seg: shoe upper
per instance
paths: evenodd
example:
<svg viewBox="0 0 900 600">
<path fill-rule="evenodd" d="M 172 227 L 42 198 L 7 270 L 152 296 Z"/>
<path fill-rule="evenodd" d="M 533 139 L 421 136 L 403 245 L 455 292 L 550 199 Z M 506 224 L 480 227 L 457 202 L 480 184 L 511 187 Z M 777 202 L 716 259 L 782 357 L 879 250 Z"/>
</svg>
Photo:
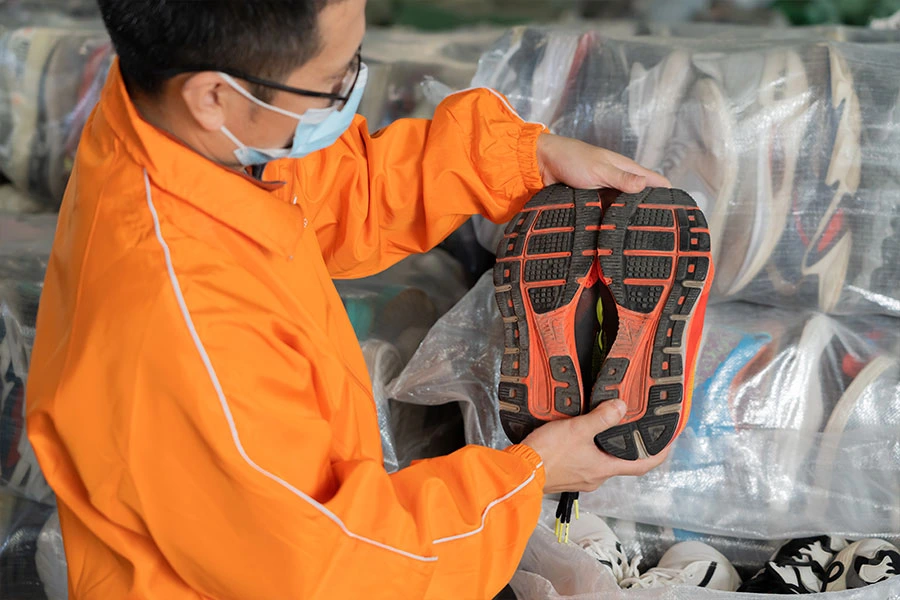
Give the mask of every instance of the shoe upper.
<svg viewBox="0 0 900 600">
<path fill-rule="evenodd" d="M 783 593 L 818 593 L 824 589 L 827 568 L 838 553 L 847 547 L 847 540 L 833 536 L 816 536 L 791 540 L 780 546 L 770 561 L 738 590 L 742 592 Z"/>
<path fill-rule="evenodd" d="M 827 571 L 827 577 L 825 591 L 836 591 L 859 588 L 880 582 L 900 574 L 900 549 L 884 540 L 878 539 L 864 539 L 849 545 L 837 554 Z"/>
<path fill-rule="evenodd" d="M 628 578 L 639 576 L 638 566 L 642 557 L 637 556 L 634 560 L 630 561 L 624 550 L 618 537 L 600 517 L 589 513 L 582 513 L 579 518 L 570 522 L 569 537 L 570 541 L 579 546 L 595 558 L 603 565 L 608 568 L 619 583 Z"/>
<path fill-rule="evenodd" d="M 642 575 L 624 580 L 620 585 L 630 589 L 641 589 L 665 587 L 673 585 L 686 585 L 724 591 L 735 591 L 741 584 L 741 579 L 731 563 L 727 558 L 709 545 L 695 541 L 686 541 L 671 547 L 662 557 L 659 564 Z"/>
</svg>

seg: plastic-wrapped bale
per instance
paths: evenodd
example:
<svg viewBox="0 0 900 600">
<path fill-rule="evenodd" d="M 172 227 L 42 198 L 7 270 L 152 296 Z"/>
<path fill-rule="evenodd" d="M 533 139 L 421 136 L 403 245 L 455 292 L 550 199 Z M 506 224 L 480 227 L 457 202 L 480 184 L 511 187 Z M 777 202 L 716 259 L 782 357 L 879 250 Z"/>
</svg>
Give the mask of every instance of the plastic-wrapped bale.
<svg viewBox="0 0 900 600">
<path fill-rule="evenodd" d="M 872 317 L 841 320 L 818 313 L 796 313 L 753 305 L 733 304 L 712 306 L 707 316 L 705 341 L 700 354 L 690 419 L 666 464 L 641 479 L 615 479 L 581 500 L 586 509 L 617 517 L 711 533 L 761 539 L 833 533 L 849 537 L 900 535 L 900 352 L 900 331 L 894 318 Z"/>
<path fill-rule="evenodd" d="M 0 217 L 0 488 L 40 502 L 52 502 L 52 493 L 41 472 L 25 431 L 25 386 L 27 379 L 27 369 L 34 338 L 38 302 L 51 241 L 55 230 L 55 216 Z"/>
<path fill-rule="evenodd" d="M 367 118 L 372 131 L 379 129 L 398 119 L 407 117 L 430 118 L 435 107 L 423 90 L 421 85 L 426 78 L 433 78 L 454 89 L 467 88 L 475 73 L 479 56 L 503 34 L 501 29 L 483 28 L 442 33 L 425 33 L 399 29 L 386 29 L 372 28 L 367 31 L 363 46 L 363 57 L 369 68 L 369 81 L 359 112 Z"/>
<path fill-rule="evenodd" d="M 353 280 L 340 280 L 335 283 L 361 345 L 371 377 L 381 433 L 385 465 L 392 472 L 428 452 L 419 442 L 418 433 L 432 424 L 434 415 L 442 411 L 427 410 L 423 407 L 398 406 L 388 397 L 387 387 L 408 361 L 432 326 L 468 289 L 463 267 L 444 250 L 435 249 L 428 253 L 410 256 L 388 270 L 368 278 Z M 443 427 L 430 427 L 431 434 L 435 439 L 454 438 L 453 429 L 458 423 L 452 419 Z"/>
<path fill-rule="evenodd" d="M 690 22 L 677 24 L 655 23 L 646 24 L 641 34 L 657 37 L 674 37 L 696 39 L 713 39 L 728 43 L 737 39 L 777 41 L 802 40 L 865 43 L 895 43 L 900 41 L 900 30 L 880 30 L 864 27 L 840 25 L 822 25 L 802 27 L 763 27 L 752 25 Z"/>
<path fill-rule="evenodd" d="M 854 537 L 900 535 L 900 388 L 900 331 L 894 318 L 879 316 L 836 318 L 813 312 L 798 313 L 750 304 L 732 303 L 710 306 L 706 321 L 707 340 L 701 348 L 690 420 L 663 466 L 642 478 L 614 478 L 592 494 L 582 494 L 581 506 L 600 515 L 711 534 L 762 540 L 827 533 Z M 493 280 L 486 274 L 470 293 L 434 326 L 408 365 L 387 391 L 400 402 L 423 404 L 459 403 L 463 411 L 468 442 L 502 448 L 510 444 L 500 425 L 496 391 L 504 345 L 502 323 L 494 298 Z"/>
<path fill-rule="evenodd" d="M 37 552 L 35 558 L 36 567 L 46 595 L 48 600 L 68 600 L 67 564 L 58 514 L 55 510 L 40 532 L 37 541 Z"/>
<path fill-rule="evenodd" d="M 47 600 L 37 566 L 38 540 L 42 529 L 55 510 L 52 506 L 40 504 L 5 494 L 0 494 L 0 597 L 18 600 Z"/>
<path fill-rule="evenodd" d="M 62 198 L 72 167 L 82 128 L 97 101 L 113 56 L 110 44 L 105 33 L 89 29 L 80 31 L 63 28 L 27 27 L 7 31 L 0 35 L 0 170 L 19 190 L 42 200 L 42 209 L 55 210 Z"/>
<path fill-rule="evenodd" d="M 814 308 L 831 313 L 879 313 L 900 315 L 900 120 L 900 47 L 896 44 L 823 42 L 798 34 L 772 34 L 772 39 L 738 36 L 734 38 L 611 38 L 575 30 L 529 28 L 512 31 L 482 58 L 474 85 L 496 85 L 525 119 L 544 121 L 554 132 L 575 137 L 630 156 L 648 167 L 663 172 L 675 185 L 693 195 L 709 219 L 717 270 L 713 299 L 738 299 L 795 308 Z M 548 51 L 553 48 L 578 48 L 575 52 Z"/>
</svg>

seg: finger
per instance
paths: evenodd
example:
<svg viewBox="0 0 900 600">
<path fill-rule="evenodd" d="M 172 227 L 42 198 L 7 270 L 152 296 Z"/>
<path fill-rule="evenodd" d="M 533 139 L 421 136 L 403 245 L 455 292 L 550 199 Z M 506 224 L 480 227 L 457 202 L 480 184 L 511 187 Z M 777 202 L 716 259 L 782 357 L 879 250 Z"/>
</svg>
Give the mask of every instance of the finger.
<svg viewBox="0 0 900 600">
<path fill-rule="evenodd" d="M 592 440 L 595 435 L 619 424 L 626 413 L 627 408 L 624 402 L 620 398 L 602 403 L 588 414 L 581 417 L 576 418 L 573 422 L 577 421 L 577 425 L 585 431 L 585 437 Z"/>
<path fill-rule="evenodd" d="M 629 463 L 628 467 L 623 467 L 627 470 L 622 474 L 633 476 L 642 476 L 660 466 L 667 458 L 670 451 L 670 447 L 668 447 L 656 455 L 643 459 L 635 461 L 624 461 Z"/>
<path fill-rule="evenodd" d="M 646 178 L 638 174 L 623 170 L 609 163 L 602 163 L 597 166 L 596 173 L 599 180 L 595 183 L 600 187 L 611 187 L 626 193 L 637 193 L 643 190 L 646 186 Z"/>
<path fill-rule="evenodd" d="M 660 174 L 644 167 L 633 160 L 613 152 L 609 151 L 608 162 L 620 169 L 635 174 L 644 176 L 646 180 L 646 185 L 650 187 L 661 187 L 672 188 L 671 182 L 667 178 Z"/>
</svg>

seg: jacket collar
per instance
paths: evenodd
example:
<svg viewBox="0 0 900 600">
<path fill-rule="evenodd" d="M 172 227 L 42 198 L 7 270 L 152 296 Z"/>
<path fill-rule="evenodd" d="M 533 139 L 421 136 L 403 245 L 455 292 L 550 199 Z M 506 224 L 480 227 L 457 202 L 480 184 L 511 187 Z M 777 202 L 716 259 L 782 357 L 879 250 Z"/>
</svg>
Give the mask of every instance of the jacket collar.
<svg viewBox="0 0 900 600">
<path fill-rule="evenodd" d="M 130 155 L 148 174 L 154 185 L 199 209 L 218 221 L 248 237 L 265 248 L 284 256 L 292 256 L 304 230 L 304 216 L 302 208 L 290 199 L 290 191 L 283 182 L 264 182 L 219 164 L 199 154 L 174 137 L 146 122 L 138 113 L 128 94 L 116 59 L 112 66 L 99 103 L 99 127 L 105 121 Z M 272 164 L 266 171 L 286 172 Z"/>
</svg>

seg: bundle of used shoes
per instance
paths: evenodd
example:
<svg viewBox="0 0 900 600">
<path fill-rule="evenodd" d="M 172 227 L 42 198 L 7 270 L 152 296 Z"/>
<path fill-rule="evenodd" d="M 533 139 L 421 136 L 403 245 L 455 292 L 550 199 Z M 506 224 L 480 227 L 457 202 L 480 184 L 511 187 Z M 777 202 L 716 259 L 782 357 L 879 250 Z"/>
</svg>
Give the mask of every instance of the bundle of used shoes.
<svg viewBox="0 0 900 600">
<path fill-rule="evenodd" d="M 564 494 L 552 515 L 562 522 L 536 531 L 511 586 L 519 598 L 629 597 L 617 588 L 667 587 L 650 598 L 693 598 L 677 584 L 700 584 L 727 592 L 817 593 L 856 588 L 846 598 L 873 600 L 900 593 L 895 547 L 900 540 L 900 345 L 900 220 L 900 115 L 897 111 L 900 49 L 895 45 L 825 42 L 800 33 L 696 39 L 607 38 L 592 32 L 527 28 L 513 30 L 482 58 L 475 83 L 498 86 L 524 118 L 618 151 L 661 171 L 682 191 L 654 190 L 619 197 L 557 186 L 537 194 L 509 224 L 474 223 L 472 229 L 486 250 L 496 250 L 497 264 L 453 310 L 437 323 L 388 393 L 402 403 L 460 402 L 469 442 L 503 447 L 548 420 L 578 415 L 611 398 L 623 398 L 630 407 L 622 424 L 594 440 L 607 453 L 628 459 L 653 455 L 672 445 L 670 460 L 646 477 L 613 479 L 591 494 Z M 622 547 L 618 559 L 585 562 L 557 540 L 585 541 L 584 527 L 608 541 L 586 545 L 617 549 L 593 517 L 573 519 L 579 511 L 693 533 L 658 558 L 658 566 L 643 573 Z M 714 551 L 691 537 L 730 541 Z M 699 338 L 707 295 L 709 302 L 703 339 Z M 770 545 L 768 562 L 756 551 Z M 742 582 L 728 564 L 739 563 Z"/>
<path fill-rule="evenodd" d="M 62 2 L 49 2 L 43 7 L 30 2 L 28 11 L 19 3 L 0 7 L 0 182 L 8 178 L 15 190 L 0 186 L 0 212 L 24 213 L 56 210 L 62 198 L 73 164 L 81 132 L 99 97 L 114 57 L 108 37 L 96 12 L 96 2 L 73 0 L 70 8 L 77 13 L 80 5 L 93 5 L 92 18 L 74 19 L 63 11 Z M 426 76 L 436 77 L 452 86 L 465 87 L 475 73 L 478 55 L 501 35 L 501 30 L 485 28 L 479 30 L 432 34 L 372 29 L 363 44 L 363 56 L 370 68 L 369 83 L 360 110 L 368 119 L 371 130 L 376 130 L 399 118 L 414 116 L 429 117 L 434 107 L 420 85 Z"/>
<path fill-rule="evenodd" d="M 880 32 L 838 36 L 857 42 L 828 42 L 825 30 L 768 32 L 729 28 L 703 38 L 650 37 L 606 38 L 592 32 L 524 28 L 513 30 L 483 57 L 474 84 L 496 86 L 525 117 L 545 123 L 555 132 L 588 141 L 632 157 L 645 166 L 663 172 L 675 186 L 689 192 L 709 219 L 713 258 L 718 268 L 714 297 L 841 313 L 877 312 L 900 315 L 900 260 L 900 193 L 898 189 L 900 141 L 900 50 L 896 44 L 866 43 L 900 39 L 898 32 Z M 501 232 L 481 236 L 491 250 Z"/>
<path fill-rule="evenodd" d="M 598 516 L 587 512 L 572 524 L 571 541 L 598 561 L 622 589 L 645 589 L 684 585 L 723 591 L 774 594 L 804 594 L 862 588 L 900 575 L 900 549 L 885 540 L 869 538 L 853 542 L 835 536 L 823 535 L 789 540 L 781 545 L 759 571 L 744 582 L 728 558 L 711 546 L 699 541 L 682 541 L 672 546 L 664 553 L 656 566 L 646 570 L 640 568 L 642 558 L 639 554 L 629 557 L 615 532 Z"/>
</svg>

